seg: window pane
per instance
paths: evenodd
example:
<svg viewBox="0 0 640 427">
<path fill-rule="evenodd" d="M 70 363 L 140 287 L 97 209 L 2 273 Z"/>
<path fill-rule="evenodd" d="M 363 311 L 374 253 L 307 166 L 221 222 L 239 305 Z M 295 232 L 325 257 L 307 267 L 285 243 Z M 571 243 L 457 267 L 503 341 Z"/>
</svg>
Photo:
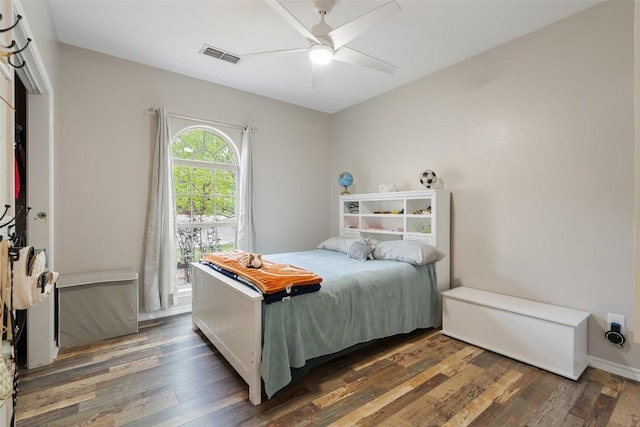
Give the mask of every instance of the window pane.
<svg viewBox="0 0 640 427">
<path fill-rule="evenodd" d="M 211 222 L 220 219 L 235 218 L 236 188 L 236 173 L 231 171 L 209 169 L 180 166 L 174 166 L 174 185 L 176 205 L 176 215 L 186 216 L 190 219 L 178 218 L 178 221 L 188 221 Z"/>
<path fill-rule="evenodd" d="M 210 167 L 178 166 L 174 166 L 173 174 L 177 221 L 176 239 L 177 243 L 176 261 L 178 269 L 179 285 L 190 285 L 191 281 L 189 263 L 200 259 L 204 253 L 231 249 L 235 247 L 236 226 L 211 226 L 207 224 L 235 219 L 237 172 L 218 169 L 217 164 L 237 165 L 238 163 L 232 147 L 220 136 L 207 128 L 192 128 L 176 136 L 171 147 L 173 158 L 211 163 Z"/>
<path fill-rule="evenodd" d="M 217 170 L 215 175 L 216 187 L 218 194 L 226 196 L 235 196 L 236 188 L 236 182 L 237 176 L 236 172 L 223 170 Z"/>
<path fill-rule="evenodd" d="M 237 164 L 234 152 L 225 140 L 218 135 L 206 129 L 191 129 L 182 133 L 174 139 L 172 146 L 172 153 L 174 158 L 195 160 L 227 164 Z"/>
<path fill-rule="evenodd" d="M 199 149 L 197 143 L 197 133 L 202 131 L 190 131 L 182 134 L 178 137 L 174 139 L 171 147 L 172 153 L 173 158 L 186 159 L 191 159 L 193 152 Z"/>
<path fill-rule="evenodd" d="M 178 221 L 181 221 L 180 217 L 182 216 L 191 217 L 191 200 L 190 196 L 180 195 L 176 194 L 175 198 L 176 206 L 176 214 L 178 217 Z"/>
<path fill-rule="evenodd" d="M 231 227 L 207 227 L 197 228 L 177 227 L 176 237 L 177 247 L 176 262 L 177 262 L 179 286 L 191 285 L 191 272 L 189 266 L 190 262 L 197 261 L 205 254 L 211 252 L 217 252 L 235 248 L 235 229 Z"/>
<path fill-rule="evenodd" d="M 214 170 L 175 166 L 174 169 L 174 187 L 176 203 L 176 213 L 193 216 L 194 215 L 207 215 L 207 202 L 206 197 L 202 197 L 202 195 L 214 190 L 213 186 Z"/>
<path fill-rule="evenodd" d="M 189 188 L 191 181 L 191 171 L 189 167 L 174 166 L 173 171 L 174 184 L 174 188 L 179 191 L 185 188 Z"/>
<path fill-rule="evenodd" d="M 217 218 L 222 219 L 222 218 L 229 219 L 235 218 L 235 197 L 230 197 L 218 196 L 214 198 L 214 214 Z"/>
<path fill-rule="evenodd" d="M 191 191 L 195 194 L 210 194 L 216 192 L 217 185 L 216 178 L 216 171 L 211 169 L 199 168 L 189 168 L 191 172 Z"/>
<path fill-rule="evenodd" d="M 213 157 L 210 152 L 204 151 L 200 151 L 193 153 L 193 160 L 212 162 L 214 161 Z"/>
<path fill-rule="evenodd" d="M 235 164 L 237 163 L 232 151 L 228 144 L 220 137 L 210 132 L 207 132 L 204 137 L 203 142 L 203 150 L 194 156 L 194 160 L 199 160 L 208 161 L 225 164 Z"/>
</svg>

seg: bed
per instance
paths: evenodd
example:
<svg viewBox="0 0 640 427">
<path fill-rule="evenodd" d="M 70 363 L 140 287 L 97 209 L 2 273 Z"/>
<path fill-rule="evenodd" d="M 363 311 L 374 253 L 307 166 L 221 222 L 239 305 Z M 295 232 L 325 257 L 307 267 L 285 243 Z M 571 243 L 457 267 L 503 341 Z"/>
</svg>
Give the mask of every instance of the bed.
<svg viewBox="0 0 640 427">
<path fill-rule="evenodd" d="M 323 278 L 320 290 L 296 296 L 284 301 L 265 304 L 259 292 L 200 263 L 193 263 L 193 326 L 205 335 L 249 385 L 249 400 L 257 406 L 262 398 L 262 381 L 268 399 L 292 381 L 292 368 L 301 368 L 310 360 L 340 352 L 356 345 L 377 339 L 438 325 L 438 293 L 435 269 L 435 262 L 443 256 L 433 247 L 416 243 L 393 243 L 394 249 L 378 253 L 377 259 L 364 261 L 352 258 L 346 249 L 351 243 L 345 238 L 333 238 L 333 243 L 309 251 L 269 255 L 264 258 L 274 262 L 294 265 L 316 273 Z M 405 254 L 406 245 L 423 252 L 418 254 L 419 265 L 405 261 L 396 248 L 402 247 L 401 255 Z"/>
</svg>

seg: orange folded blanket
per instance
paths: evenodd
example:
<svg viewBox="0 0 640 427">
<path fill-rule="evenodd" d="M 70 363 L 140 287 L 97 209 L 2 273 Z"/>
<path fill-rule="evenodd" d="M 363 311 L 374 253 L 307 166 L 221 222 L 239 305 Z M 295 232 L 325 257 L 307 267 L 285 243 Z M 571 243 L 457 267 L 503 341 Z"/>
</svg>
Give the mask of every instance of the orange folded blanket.
<svg viewBox="0 0 640 427">
<path fill-rule="evenodd" d="M 263 259 L 261 268 L 257 268 L 243 267 L 241 263 L 242 258 L 246 257 L 247 253 L 240 250 L 233 250 L 224 252 L 208 253 L 202 259 L 202 261 L 207 261 L 249 280 L 261 289 L 264 294 L 271 294 L 285 290 L 291 286 L 316 285 L 322 282 L 322 278 L 314 273 L 301 268 L 286 264 L 279 264 Z"/>
</svg>

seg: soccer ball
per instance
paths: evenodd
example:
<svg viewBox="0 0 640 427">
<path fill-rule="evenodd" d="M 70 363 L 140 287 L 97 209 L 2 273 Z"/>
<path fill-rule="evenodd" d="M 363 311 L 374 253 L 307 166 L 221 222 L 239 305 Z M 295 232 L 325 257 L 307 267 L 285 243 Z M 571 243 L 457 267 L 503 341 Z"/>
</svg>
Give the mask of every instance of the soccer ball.
<svg viewBox="0 0 640 427">
<path fill-rule="evenodd" d="M 419 179 L 420 183 L 429 189 L 435 184 L 438 179 L 435 172 L 431 170 L 425 170 L 420 174 Z"/>
</svg>

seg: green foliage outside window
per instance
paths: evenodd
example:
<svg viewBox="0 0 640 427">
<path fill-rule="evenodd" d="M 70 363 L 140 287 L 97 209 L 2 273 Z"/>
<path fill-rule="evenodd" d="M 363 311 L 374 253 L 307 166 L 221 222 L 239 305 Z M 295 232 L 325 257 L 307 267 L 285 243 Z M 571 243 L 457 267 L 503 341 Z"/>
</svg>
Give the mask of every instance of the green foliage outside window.
<svg viewBox="0 0 640 427">
<path fill-rule="evenodd" d="M 176 208 L 176 214 L 180 216 L 186 216 L 200 222 L 222 217 L 235 218 L 235 197 L 236 173 L 232 171 L 216 170 L 178 166 L 173 168 Z"/>
<path fill-rule="evenodd" d="M 173 172 L 177 215 L 185 215 L 193 220 L 204 221 L 206 217 L 214 217 L 235 218 L 235 198 L 237 175 L 235 171 L 219 169 L 215 168 L 215 164 L 222 165 L 237 165 L 233 151 L 226 141 L 210 131 L 203 129 L 192 129 L 178 136 L 172 145 L 173 158 L 206 162 L 206 164 L 189 166 L 174 166 Z"/>
</svg>

